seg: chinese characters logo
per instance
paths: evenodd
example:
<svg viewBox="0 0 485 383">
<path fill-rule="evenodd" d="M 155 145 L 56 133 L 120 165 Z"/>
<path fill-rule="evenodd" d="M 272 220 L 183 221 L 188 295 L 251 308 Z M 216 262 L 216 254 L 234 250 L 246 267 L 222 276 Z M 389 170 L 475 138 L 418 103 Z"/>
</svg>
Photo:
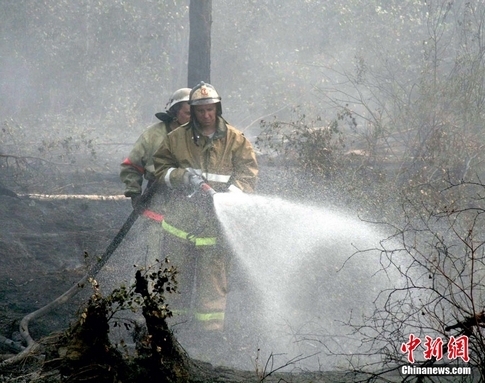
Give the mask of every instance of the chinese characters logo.
<svg viewBox="0 0 485 383">
<path fill-rule="evenodd" d="M 409 334 L 408 342 L 401 344 L 401 352 L 407 354 L 408 363 L 415 363 L 414 353 L 423 342 L 424 350 L 423 354 L 424 359 L 429 360 L 434 357 L 438 361 L 442 359 L 444 346 L 443 340 L 439 337 L 434 339 L 426 335 L 424 342 L 413 334 Z M 447 345 L 446 344 L 447 352 L 447 359 L 454 360 L 460 358 L 465 362 L 469 362 L 468 343 L 468 337 L 464 335 L 457 337 L 451 336 Z"/>
</svg>

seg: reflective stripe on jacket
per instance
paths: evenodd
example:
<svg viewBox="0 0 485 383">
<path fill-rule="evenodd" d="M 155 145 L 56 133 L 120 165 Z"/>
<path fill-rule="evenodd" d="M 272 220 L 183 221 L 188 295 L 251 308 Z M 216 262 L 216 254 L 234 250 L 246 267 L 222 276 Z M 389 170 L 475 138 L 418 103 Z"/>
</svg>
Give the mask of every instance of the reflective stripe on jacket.
<svg viewBox="0 0 485 383">
<path fill-rule="evenodd" d="M 197 237 L 175 227 L 162 220 L 162 228 L 167 232 L 183 240 L 186 240 L 193 243 L 196 246 L 212 246 L 217 243 L 217 239 L 214 237 L 209 237 L 205 238 Z"/>
</svg>

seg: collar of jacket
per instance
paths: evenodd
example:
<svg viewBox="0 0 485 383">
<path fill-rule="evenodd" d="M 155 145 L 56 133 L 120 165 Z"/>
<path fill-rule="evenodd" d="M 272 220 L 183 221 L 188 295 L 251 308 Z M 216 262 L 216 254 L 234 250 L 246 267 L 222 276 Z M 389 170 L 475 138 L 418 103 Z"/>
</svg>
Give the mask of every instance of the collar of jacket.
<svg viewBox="0 0 485 383">
<path fill-rule="evenodd" d="M 212 140 L 216 140 L 225 137 L 227 130 L 227 121 L 224 120 L 221 116 L 217 116 L 217 123 L 216 130 L 213 136 L 212 135 Z M 192 129 L 194 136 L 194 140 L 198 140 L 202 134 L 198 124 L 195 120 L 190 123 L 189 123 L 186 128 L 188 129 Z"/>
</svg>

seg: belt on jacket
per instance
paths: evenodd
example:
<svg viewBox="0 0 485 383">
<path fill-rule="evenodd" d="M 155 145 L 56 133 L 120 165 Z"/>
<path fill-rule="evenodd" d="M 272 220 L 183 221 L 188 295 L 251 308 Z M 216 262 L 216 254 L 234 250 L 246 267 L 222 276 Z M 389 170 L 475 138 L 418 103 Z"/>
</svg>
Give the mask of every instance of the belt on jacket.
<svg viewBox="0 0 485 383">
<path fill-rule="evenodd" d="M 216 245 L 217 239 L 214 237 L 196 237 L 167 223 L 164 219 L 162 222 L 162 228 L 169 233 L 177 237 L 191 242 L 197 246 L 209 246 Z"/>
</svg>

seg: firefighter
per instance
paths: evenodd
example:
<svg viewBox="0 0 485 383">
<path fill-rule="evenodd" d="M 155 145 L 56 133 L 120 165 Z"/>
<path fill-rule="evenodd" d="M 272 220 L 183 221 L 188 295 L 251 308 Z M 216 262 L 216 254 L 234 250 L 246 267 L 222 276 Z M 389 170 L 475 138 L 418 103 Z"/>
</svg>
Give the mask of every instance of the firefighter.
<svg viewBox="0 0 485 383">
<path fill-rule="evenodd" d="M 187 314 L 187 317 L 179 316 L 181 323 L 185 320 L 208 333 L 223 333 L 227 288 L 227 269 L 229 248 L 224 242 L 214 209 L 212 197 L 202 192 L 194 192 L 191 181 L 195 173 L 200 176 L 217 192 L 253 192 L 256 185 L 258 166 L 252 146 L 242 133 L 222 119 L 221 98 L 212 85 L 202 82 L 191 90 L 189 101 L 192 119 L 189 123 L 172 131 L 154 155 L 155 175 L 157 180 L 168 187 L 168 197 L 164 206 L 165 218 L 162 223 L 164 233 L 163 252 L 178 269 L 178 291 L 177 298 L 173 298 L 172 311 L 176 314 Z"/>
<path fill-rule="evenodd" d="M 190 120 L 190 109 L 188 101 L 191 88 L 181 88 L 173 93 L 166 106 L 166 111 L 154 114 L 160 121 L 151 126 L 139 137 L 129 155 L 121 165 L 120 179 L 126 184 L 124 195 L 131 198 L 133 209 L 138 209 L 142 217 L 142 229 L 145 235 L 146 241 L 137 243 L 136 253 L 138 257 L 135 261 L 148 268 L 156 265 L 160 257 L 160 248 L 163 236 L 163 232 L 159 224 L 163 218 L 162 204 L 165 197 L 165 189 L 157 186 L 157 190 L 150 190 L 150 197 L 144 199 L 149 202 L 142 204 L 140 200 L 142 193 L 143 179 L 147 179 L 147 191 L 153 183 L 155 179 L 152 155 L 159 147 L 170 131 Z"/>
<path fill-rule="evenodd" d="M 124 195 L 131 198 L 134 209 L 142 194 L 143 177 L 148 181 L 148 188 L 155 179 L 154 172 L 154 167 L 152 157 L 154 152 L 158 149 L 168 133 L 177 127 L 186 123 L 190 120 L 190 108 L 188 102 L 191 88 L 181 88 L 174 92 L 166 106 L 166 112 L 161 112 L 154 114 L 160 121 L 151 126 L 139 137 L 127 158 L 122 162 L 120 176 L 122 182 L 126 185 Z"/>
</svg>

